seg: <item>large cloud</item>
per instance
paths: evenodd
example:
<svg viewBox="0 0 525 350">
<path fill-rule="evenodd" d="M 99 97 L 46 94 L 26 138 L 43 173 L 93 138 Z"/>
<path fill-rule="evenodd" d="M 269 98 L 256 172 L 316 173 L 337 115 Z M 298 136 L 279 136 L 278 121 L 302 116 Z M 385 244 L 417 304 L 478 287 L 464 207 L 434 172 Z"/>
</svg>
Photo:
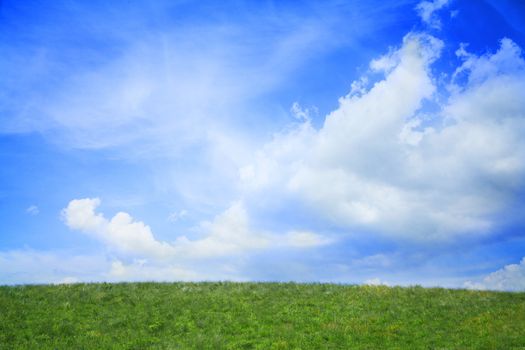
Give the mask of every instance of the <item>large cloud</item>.
<svg viewBox="0 0 525 350">
<path fill-rule="evenodd" d="M 503 39 L 497 53 L 476 56 L 459 49 L 458 55 L 465 62 L 455 73 L 449 87 L 449 98 L 436 99 L 436 81 L 431 72 L 431 65 L 439 55 L 443 43 L 430 35 L 411 33 L 404 38 L 402 47 L 371 63 L 371 69 L 385 71 L 385 78 L 366 90 L 362 86 L 340 100 L 340 107 L 328 115 L 320 130 L 315 130 L 307 120 L 291 131 L 279 135 L 259 152 L 254 163 L 242 168 L 240 172 L 247 196 L 261 196 L 271 187 L 301 197 L 316 214 L 342 227 L 371 230 L 381 234 L 415 240 L 447 240 L 460 235 L 487 235 L 498 223 L 498 215 L 512 205 L 516 191 L 523 188 L 525 175 L 525 71 L 520 49 L 509 39 Z M 438 105 L 437 113 L 423 113 L 421 107 L 427 99 Z"/>
</svg>

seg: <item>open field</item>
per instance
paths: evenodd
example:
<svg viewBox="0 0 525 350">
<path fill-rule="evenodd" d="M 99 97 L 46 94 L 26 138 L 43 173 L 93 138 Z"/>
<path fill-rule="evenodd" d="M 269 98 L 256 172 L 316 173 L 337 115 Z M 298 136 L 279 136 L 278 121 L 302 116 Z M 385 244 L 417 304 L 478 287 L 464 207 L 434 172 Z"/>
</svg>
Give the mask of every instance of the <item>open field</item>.
<svg viewBox="0 0 525 350">
<path fill-rule="evenodd" d="M 525 349 L 525 293 L 506 293 L 457 290 L 368 286 L 348 286 L 324 284 L 262 283 L 126 283 L 122 284 L 77 284 L 69 285 L 0 287 L 0 349 L 290 349 L 381 349 L 385 348 L 420 349 Z"/>
</svg>

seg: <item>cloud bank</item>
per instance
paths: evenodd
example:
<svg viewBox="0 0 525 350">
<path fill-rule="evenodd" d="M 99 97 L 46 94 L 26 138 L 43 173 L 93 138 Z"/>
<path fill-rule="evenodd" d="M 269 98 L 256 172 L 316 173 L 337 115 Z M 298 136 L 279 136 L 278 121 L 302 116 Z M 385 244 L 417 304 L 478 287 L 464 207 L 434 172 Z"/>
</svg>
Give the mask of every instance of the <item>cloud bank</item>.
<svg viewBox="0 0 525 350">
<path fill-rule="evenodd" d="M 506 219 L 501 215 L 514 209 L 515 195 L 524 188 L 525 167 L 525 64 L 519 47 L 509 39 L 503 39 L 497 52 L 477 56 L 468 52 L 463 45 L 456 53 L 462 62 L 445 83 L 432 73 L 432 65 L 440 56 L 443 44 L 439 39 L 424 33 L 409 33 L 403 40 L 402 46 L 370 62 L 370 73 L 354 83 L 351 93 L 339 99 L 339 107 L 328 115 L 319 130 L 312 126 L 308 111 L 295 104 L 291 110 L 297 117 L 296 125 L 278 134 L 257 153 L 253 162 L 239 169 L 242 197 L 212 220 L 201 222 L 196 229 L 197 239 L 180 234 L 171 242 L 157 241 L 147 225 L 122 212 L 109 219 L 95 211 L 101 200 L 88 198 L 71 201 L 63 213 L 64 221 L 71 229 L 83 231 L 101 241 L 114 252 L 136 259 L 126 265 L 118 260 L 111 265 L 111 274 L 124 278 L 151 275 L 166 268 L 188 278 L 203 275 L 187 268 L 188 261 L 211 259 L 226 261 L 232 257 L 284 248 L 313 248 L 333 244 L 336 238 L 298 229 L 285 230 L 281 233 L 260 231 L 251 228 L 249 211 L 254 203 L 270 195 L 295 198 L 304 203 L 311 214 L 341 229 L 345 237 L 359 237 L 362 231 L 381 237 L 418 243 L 433 242 L 452 242 L 462 238 L 491 236 Z M 171 262 L 177 266 L 158 264 L 148 267 L 140 259 Z M 421 107 L 427 102 L 436 106 L 430 114 Z M 383 77 L 371 84 L 377 74 Z M 502 282 L 496 288 L 509 288 Z M 488 276 L 487 284 L 497 278 Z M 469 284 L 481 288 L 483 284 Z"/>
<path fill-rule="evenodd" d="M 525 176 L 525 64 L 520 47 L 507 37 L 492 52 L 472 53 L 466 43 L 458 46 L 454 60 L 447 55 L 457 48 L 431 34 L 442 26 L 437 13 L 450 3 L 445 0 L 421 1 L 416 9 L 426 32 L 409 32 L 397 47 L 374 59 L 367 55 L 365 73 L 351 84 L 348 92 L 324 119 L 315 107 L 304 108 L 294 102 L 288 115 L 282 105 L 281 93 L 294 87 L 294 71 L 311 58 L 351 44 L 334 27 L 340 7 L 328 5 L 323 19 L 287 13 L 281 17 L 272 14 L 253 20 L 253 16 L 206 25 L 190 23 L 162 27 L 162 35 L 150 35 L 148 25 L 138 25 L 137 32 L 109 40 L 122 49 L 105 58 L 90 57 L 78 70 L 54 69 L 46 64 L 70 62 L 57 45 L 39 59 L 40 74 L 58 75 L 42 86 L 33 83 L 33 73 L 18 81 L 2 98 L 7 118 L 0 128 L 2 133 L 38 132 L 66 149 L 80 149 L 106 159 L 137 159 L 137 171 L 155 168 L 154 182 L 163 196 L 144 195 L 140 203 L 170 202 L 158 214 L 164 222 L 154 229 L 136 218 L 144 214 L 123 202 L 109 206 L 125 210 L 108 217 L 101 212 L 99 198 L 84 198 L 87 191 L 69 192 L 58 208 L 74 197 L 61 214 L 69 230 L 83 232 L 103 248 L 99 255 L 51 254 L 29 250 L 0 252 L 2 280 L 69 282 L 95 280 L 175 280 L 287 278 L 379 284 L 439 283 L 449 286 L 516 290 L 522 288 L 523 263 L 507 266 L 480 279 L 465 283 L 465 262 L 448 267 L 448 257 L 462 257 L 456 248 L 503 239 L 505 227 L 523 224 Z M 98 193 L 107 203 L 116 203 L 112 183 Z M 26 61 L 15 55 L 7 55 L 6 72 Z M 373 36 L 365 23 L 359 23 L 361 37 Z M 392 5 L 381 5 L 377 11 L 386 16 Z M 25 108 L 18 108 L 12 97 L 23 99 Z M 29 207 L 27 214 L 38 214 L 38 208 Z M 92 12 L 90 20 L 106 17 Z M 298 98 L 285 95 L 285 104 Z M 85 36 L 99 37 L 86 28 Z M 286 128 L 283 119 L 294 120 Z M 31 221 L 44 220 L 43 213 Z M 281 130 L 269 138 L 267 132 Z M 163 232 L 162 240 L 152 232 Z M 508 230 L 505 235 L 520 235 Z"/>
</svg>

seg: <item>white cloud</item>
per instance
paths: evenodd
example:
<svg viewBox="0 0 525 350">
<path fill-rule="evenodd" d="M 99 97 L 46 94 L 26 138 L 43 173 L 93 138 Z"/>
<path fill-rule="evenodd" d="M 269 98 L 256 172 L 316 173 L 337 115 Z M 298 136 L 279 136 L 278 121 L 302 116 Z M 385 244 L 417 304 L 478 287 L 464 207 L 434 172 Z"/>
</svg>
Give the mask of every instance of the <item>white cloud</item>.
<svg viewBox="0 0 525 350">
<path fill-rule="evenodd" d="M 201 231 L 207 233 L 204 238 L 196 240 L 190 240 L 185 236 L 178 237 L 174 244 L 182 250 L 187 256 L 195 258 L 228 256 L 241 254 L 258 250 L 270 250 L 278 247 L 307 248 L 326 245 L 332 243 L 333 239 L 317 234 L 311 232 L 301 231 L 291 231 L 283 234 L 273 233 L 255 230 L 250 227 L 249 218 L 246 210 L 242 202 L 235 202 L 229 208 L 219 215 L 215 217 L 213 221 L 201 223 Z"/>
<path fill-rule="evenodd" d="M 377 286 L 383 285 L 384 286 L 389 286 L 391 285 L 387 282 L 380 280 L 382 279 L 376 278 L 371 278 L 373 279 L 368 279 L 364 281 L 365 286 L 366 285 Z"/>
<path fill-rule="evenodd" d="M 212 267 L 208 266 L 203 267 L 201 266 L 189 267 L 184 264 L 165 262 L 161 263 L 157 263 L 143 259 L 136 259 L 128 263 L 118 260 L 112 260 L 109 271 L 101 275 L 103 279 L 109 281 L 158 281 L 162 282 L 179 281 L 243 281 L 248 280 L 241 275 L 237 268 L 223 262 L 215 263 Z"/>
<path fill-rule="evenodd" d="M 517 291 L 525 291 L 525 256 L 519 264 L 514 264 L 506 265 L 501 269 L 491 273 L 478 281 L 469 281 L 465 282 L 464 287 L 469 289 L 490 290 Z"/>
<path fill-rule="evenodd" d="M 48 252 L 25 249 L 23 250 L 0 251 L 0 279 L 1 283 L 10 284 L 33 283 L 74 283 L 82 281 L 87 282 L 104 280 L 100 277 L 110 268 L 109 262 L 104 255 L 74 255 L 57 252 Z"/>
<path fill-rule="evenodd" d="M 184 261 L 188 259 L 205 259 L 221 257 L 228 257 L 244 254 L 251 251 L 283 246 L 298 247 L 303 248 L 328 244 L 331 240 L 310 232 L 292 232 L 280 235 L 254 231 L 250 228 L 248 216 L 246 210 L 241 202 L 235 202 L 229 208 L 209 222 L 202 222 L 197 230 L 204 236 L 198 239 L 189 239 L 186 235 L 179 236 L 171 243 L 159 241 L 155 238 L 150 228 L 142 222 L 134 220 L 128 213 L 120 212 L 110 219 L 106 219 L 102 214 L 94 212 L 100 204 L 99 198 L 73 199 L 62 212 L 63 219 L 68 227 L 84 232 L 105 243 L 109 247 L 118 252 L 137 257 L 144 257 L 159 260 L 171 260 Z"/>
<path fill-rule="evenodd" d="M 330 244 L 334 242 L 334 238 L 329 238 L 312 232 L 306 231 L 289 231 L 284 237 L 283 244 L 284 246 L 293 247 L 303 248 L 312 247 L 317 247 Z"/>
<path fill-rule="evenodd" d="M 39 208 L 35 205 L 30 205 L 26 210 L 27 213 L 33 216 L 38 215 L 39 213 Z"/>
<path fill-rule="evenodd" d="M 466 88 L 476 86 L 495 78 L 519 73 L 523 74 L 525 67 L 525 62 L 520 58 L 522 51 L 513 41 L 507 38 L 503 38 L 500 42 L 500 48 L 496 53 L 492 54 L 488 53 L 483 55 L 478 56 L 467 52 L 468 44 L 462 43 L 456 53 L 456 55 L 464 60 L 461 66 L 456 69 L 453 75 L 453 82 L 462 76 L 466 75 L 467 79 Z M 461 87 L 454 86 L 455 90 Z"/>
<path fill-rule="evenodd" d="M 193 281 L 206 280 L 205 276 L 187 268 L 169 264 L 157 265 L 153 265 L 140 261 L 135 260 L 132 263 L 126 264 L 119 260 L 114 260 L 106 277 L 112 281 Z"/>
<path fill-rule="evenodd" d="M 214 280 L 239 280 L 243 279 L 237 270 L 226 264 L 215 264 L 212 269 L 208 266 L 204 267 L 183 265 L 175 263 L 163 261 L 156 262 L 145 259 L 134 259 L 128 262 L 104 255 L 74 255 L 57 251 L 51 252 L 27 250 L 0 251 L 0 280 L 2 284 L 46 283 L 59 284 L 67 284 L 83 282 L 96 282 L 105 281 L 109 282 L 126 281 L 191 281 Z"/>
<path fill-rule="evenodd" d="M 416 7 L 416 9 L 423 22 L 424 22 L 431 27 L 437 29 L 441 29 L 441 22 L 435 14 L 435 12 L 439 10 L 448 4 L 450 0 L 434 0 L 432 1 L 421 1 Z"/>
<path fill-rule="evenodd" d="M 362 270 L 372 268 L 386 268 L 391 266 L 395 257 L 390 256 L 383 254 L 376 254 L 368 256 L 352 260 L 352 265 Z"/>
<path fill-rule="evenodd" d="M 72 200 L 66 208 L 62 211 L 62 215 L 67 226 L 73 229 L 85 232 L 104 242 L 113 248 L 124 253 L 136 254 L 160 258 L 168 257 L 176 253 L 174 247 L 165 242 L 160 242 L 155 239 L 151 231 L 150 227 L 141 222 L 135 220 L 128 214 L 124 212 L 119 212 L 110 220 L 106 219 L 102 214 L 95 213 L 95 209 L 100 205 L 100 201 L 97 197 L 93 199 L 87 198 L 83 199 Z"/>
<path fill-rule="evenodd" d="M 213 221 L 201 223 L 201 230 L 207 234 L 204 238 L 196 240 L 191 240 L 184 236 L 178 237 L 174 244 L 187 256 L 200 258 L 205 257 L 229 256 L 235 254 L 266 248 L 270 246 L 270 239 L 261 234 L 251 231 L 248 216 L 242 202 L 236 202 L 221 214 L 215 217 Z"/>
<path fill-rule="evenodd" d="M 494 54 L 464 56 L 465 61 L 453 78 L 453 84 L 461 73 L 467 76 L 467 85 L 450 89 L 452 95 L 444 102 L 440 102 L 440 110 L 430 116 L 419 111 L 424 100 L 433 99 L 437 88 L 429 66 L 439 55 L 443 43 L 430 35 L 411 33 L 404 38 L 402 47 L 381 58 L 386 76 L 367 91 L 342 97 L 339 108 L 329 114 L 320 130 L 315 130 L 307 120 L 288 131 L 279 134 L 256 155 L 255 162 L 240 169 L 246 197 L 256 199 L 268 193 L 286 193 L 303 199 L 315 214 L 346 228 L 362 228 L 382 234 L 416 240 L 447 240 L 460 235 L 487 235 L 497 222 L 497 215 L 513 204 L 513 193 L 524 186 L 525 172 L 525 76 L 524 62 L 516 45 L 507 39 L 503 40 L 500 49 Z"/>
<path fill-rule="evenodd" d="M 170 213 L 168 217 L 168 221 L 173 222 L 175 222 L 183 219 L 188 216 L 188 214 L 187 210 L 183 209 L 182 210 Z"/>
<path fill-rule="evenodd" d="M 397 50 L 393 51 L 391 50 L 389 53 L 371 61 L 369 65 L 370 69 L 375 72 L 382 72 L 389 73 L 399 64 L 400 56 L 401 52 Z M 355 82 L 356 86 L 360 86 L 361 80 Z M 361 95 L 367 91 L 361 88 Z"/>
<path fill-rule="evenodd" d="M 148 226 L 135 220 L 126 213 L 119 212 L 110 220 L 95 211 L 100 204 L 99 198 L 71 200 L 62 213 L 65 223 L 72 229 L 82 231 L 103 242 L 109 250 L 101 255 L 72 255 L 68 253 L 36 251 L 32 250 L 0 251 L 0 282 L 9 284 L 32 283 L 52 283 L 59 284 L 100 281 L 138 281 L 143 280 L 166 281 L 245 280 L 239 272 L 236 265 L 228 262 L 236 255 L 267 246 L 270 241 L 266 238 L 257 237 L 251 238 L 247 226 L 247 218 L 241 205 L 235 204 L 223 214 L 218 216 L 215 220 L 202 225 L 209 231 L 203 232 L 204 238 L 195 240 L 181 239 L 171 244 L 156 240 Z M 211 267 L 209 263 L 199 264 L 198 259 L 223 258 L 219 261 L 215 261 Z"/>
<path fill-rule="evenodd" d="M 61 279 L 57 282 L 54 284 L 72 284 L 81 282 L 77 277 L 71 276 L 67 276 Z"/>
<path fill-rule="evenodd" d="M 305 122 L 311 121 L 311 116 L 312 110 L 307 108 L 305 109 L 300 106 L 298 102 L 294 102 L 292 105 L 291 110 L 290 110 L 292 114 L 297 120 Z"/>
</svg>

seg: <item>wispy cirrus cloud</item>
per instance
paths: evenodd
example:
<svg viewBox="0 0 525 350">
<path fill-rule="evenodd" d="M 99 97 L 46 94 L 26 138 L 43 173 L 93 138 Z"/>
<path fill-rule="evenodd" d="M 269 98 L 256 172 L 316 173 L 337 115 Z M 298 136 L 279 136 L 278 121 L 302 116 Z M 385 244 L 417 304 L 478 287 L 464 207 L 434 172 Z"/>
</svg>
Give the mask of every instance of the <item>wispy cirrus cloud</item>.
<svg viewBox="0 0 525 350">
<path fill-rule="evenodd" d="M 51 22 L 44 16 L 35 15 L 19 35 L 23 37 L 19 45 L 10 45 L 7 40 L 3 46 L 8 54 L 0 67 L 8 79 L 1 102 L 9 117 L 2 121 L 1 133 L 41 132 L 54 142 L 70 147 L 89 149 L 109 149 L 133 146 L 137 154 L 157 152 L 175 154 L 182 148 L 215 141 L 210 130 L 226 133 L 233 129 L 245 118 L 260 119 L 253 105 L 270 93 L 287 85 L 290 77 L 313 56 L 328 52 L 348 41 L 339 31 L 342 11 L 346 14 L 355 12 L 332 4 L 320 6 L 316 16 L 306 13 L 297 13 L 284 6 L 282 12 L 267 6 L 246 9 L 235 16 L 224 12 L 229 21 L 212 16 L 208 21 L 196 20 L 193 16 L 169 18 L 169 13 L 177 13 L 184 5 L 161 1 L 154 6 L 131 5 L 124 9 L 118 4 L 107 4 L 102 10 L 83 5 L 68 6 L 61 3 L 45 6 L 41 12 L 52 11 L 55 20 Z M 372 27 L 366 16 L 356 16 L 351 32 L 354 41 L 365 34 L 359 29 Z M 72 19 L 77 23 L 72 29 L 80 44 L 68 42 L 70 33 L 57 24 Z M 201 10 L 212 12 L 225 10 L 208 4 Z M 370 11 L 367 7 L 358 6 L 361 11 Z M 38 31 L 39 26 L 46 27 L 47 31 Z M 26 11 L 27 7 L 21 5 L 19 11 Z M 14 67 L 27 67 L 24 72 Z M 156 17 L 155 25 L 148 21 Z M 204 124 L 209 125 L 207 129 L 199 127 Z M 71 65 L 71 54 L 76 60 Z M 16 25 L 6 20 L 6 25 Z"/>
</svg>

